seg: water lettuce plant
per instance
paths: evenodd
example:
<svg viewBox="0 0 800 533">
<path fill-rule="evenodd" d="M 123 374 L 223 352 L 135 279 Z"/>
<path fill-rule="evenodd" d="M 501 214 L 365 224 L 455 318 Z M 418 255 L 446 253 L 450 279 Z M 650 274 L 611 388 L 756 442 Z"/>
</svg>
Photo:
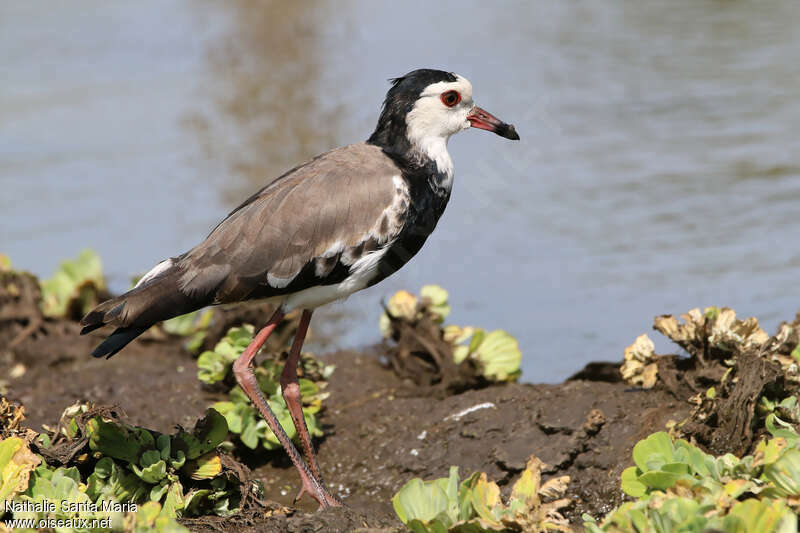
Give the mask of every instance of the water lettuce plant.
<svg viewBox="0 0 800 533">
<path fill-rule="evenodd" d="M 40 458 L 31 452 L 27 442 L 17 437 L 8 437 L 0 442 L 0 501 L 12 500 L 18 494 L 26 490 L 31 473 L 41 462 Z M 0 517 L 3 516 L 4 509 L 0 509 Z"/>
<path fill-rule="evenodd" d="M 168 333 L 179 336 L 186 337 L 185 347 L 191 353 L 196 353 L 201 347 L 205 338 L 213 317 L 213 309 L 206 309 L 191 312 L 165 321 L 161 324 L 162 329 Z"/>
<path fill-rule="evenodd" d="M 150 501 L 141 506 L 129 505 L 133 500 L 121 498 L 119 494 L 99 495 L 92 492 L 92 476 L 107 465 L 101 464 L 107 461 L 113 463 L 108 457 L 100 460 L 87 484 L 82 480 L 80 471 L 75 467 L 52 467 L 31 451 L 29 442 L 17 437 L 7 437 L 0 441 L 0 501 L 4 502 L 0 514 L 4 519 L 29 520 L 28 524 L 32 526 L 41 525 L 41 521 L 62 520 L 62 526 L 52 528 L 56 531 L 155 531 L 165 533 L 189 531 L 175 522 L 176 510 L 168 510 L 169 498 L 163 506 L 156 501 Z M 34 527 L 18 527 L 17 531 L 36 531 Z"/>
<path fill-rule="evenodd" d="M 392 499 L 393 506 L 398 517 L 413 533 L 420 533 L 516 531 L 536 532 L 549 531 L 570 531 L 567 521 L 560 513 L 560 509 L 570 504 L 569 500 L 562 498 L 569 482 L 569 476 L 554 478 L 542 484 L 541 479 L 542 462 L 532 455 L 519 479 L 513 487 L 507 503 L 502 502 L 498 485 L 487 480 L 486 473 L 474 473 L 459 484 L 458 467 L 452 466 L 448 477 L 429 481 L 414 478 L 403 486 Z"/>
<path fill-rule="evenodd" d="M 629 346 L 624 350 L 624 362 L 620 369 L 620 372 L 624 381 L 632 385 L 641 387 L 645 389 L 649 389 L 653 387 L 657 381 L 658 367 L 655 361 L 654 343 L 646 334 L 642 334 Z"/>
<path fill-rule="evenodd" d="M 474 362 L 483 378 L 492 381 L 514 381 L 520 377 L 521 353 L 516 339 L 505 331 L 499 330 L 488 332 L 480 328 L 451 325 L 443 326 L 444 322 L 451 310 L 447 290 L 435 285 L 426 285 L 421 289 L 419 297 L 407 291 L 399 291 L 389 299 L 379 320 L 379 326 L 384 338 L 398 340 L 401 335 L 399 330 L 402 324 L 413 325 L 425 321 L 436 326 L 433 331 L 450 346 L 453 362 L 458 365 L 465 361 Z"/>
<path fill-rule="evenodd" d="M 34 471 L 28 488 L 12 505 L 14 518 L 18 520 L 27 520 L 34 524 L 44 521 L 62 521 L 63 527 L 54 527 L 55 531 L 154 531 L 162 533 L 189 532 L 186 528 L 177 523 L 174 510 L 167 509 L 168 503 L 163 505 L 155 501 L 149 501 L 141 505 L 122 504 L 110 497 L 95 497 L 87 486 L 81 479 L 80 471 L 75 467 L 63 467 L 53 468 L 43 465 Z"/>
<path fill-rule="evenodd" d="M 87 493 L 94 498 L 106 497 L 120 501 L 142 502 L 147 501 L 159 502 L 162 506 L 161 512 L 169 516 L 191 516 L 208 512 L 226 517 L 236 511 L 239 493 L 237 484 L 223 473 L 221 457 L 216 448 L 227 436 L 228 429 L 224 417 L 210 408 L 191 432 L 180 430 L 174 435 L 157 434 L 146 429 L 123 424 L 97 416 L 86 421 L 85 432 L 94 459 L 100 457 L 87 481 Z"/>
<path fill-rule="evenodd" d="M 759 325 L 754 316 L 743 320 L 737 318 L 734 310 L 729 308 L 709 307 L 702 312 L 696 308 L 682 315 L 683 323 L 680 323 L 673 315 L 664 315 L 654 318 L 654 328 L 699 359 L 717 358 L 738 351 L 763 345 L 769 340 L 769 336 Z"/>
<path fill-rule="evenodd" d="M 444 339 L 450 341 L 453 345 L 453 356 L 455 364 L 459 364 L 468 359 L 476 362 L 481 370 L 482 376 L 491 381 L 516 381 L 521 374 L 521 352 L 516 339 L 503 330 L 496 330 L 488 332 L 480 328 L 449 326 L 444 328 Z"/>
<path fill-rule="evenodd" d="M 621 477 L 621 489 L 636 500 L 621 505 L 600 523 L 584 514 L 585 527 L 590 533 L 609 532 L 664 532 L 673 531 L 700 532 L 713 530 L 749 533 L 795 533 L 798 527 L 797 512 L 800 507 L 800 449 L 780 436 L 759 443 L 754 454 L 738 458 L 731 454 L 712 456 L 685 440 L 671 438 L 666 432 L 657 432 L 637 443 L 632 451 L 635 465 L 625 470 Z"/>
<path fill-rule="evenodd" d="M 699 308 L 695 308 L 680 316 L 681 320 L 672 315 L 663 315 L 655 317 L 653 327 L 682 348 L 701 365 L 707 365 L 713 362 L 733 366 L 735 357 L 741 353 L 768 345 L 772 339 L 760 326 L 755 318 L 738 319 L 734 310 L 727 308 L 709 307 L 701 312 Z M 620 369 L 623 379 L 630 384 L 652 389 L 658 378 L 658 371 L 653 342 L 644 334 L 636 339 L 634 343 L 626 348 L 624 354 L 624 363 Z M 792 334 L 792 327 L 784 324 L 775 339 Z M 780 361 L 785 365 L 791 362 L 784 359 Z"/>
<path fill-rule="evenodd" d="M 436 285 L 424 285 L 420 291 L 419 297 L 405 290 L 398 291 L 390 298 L 385 307 L 385 312 L 379 317 L 379 327 L 384 337 L 389 338 L 392 333 L 392 324 L 389 316 L 410 321 L 421 318 L 425 315 L 429 315 L 437 324 L 442 324 L 451 311 L 448 301 L 449 295 L 446 290 Z M 427 305 L 419 305 L 423 302 Z"/>
<path fill-rule="evenodd" d="M 229 400 L 215 402 L 212 407 L 225 417 L 230 432 L 236 435 L 239 441 L 251 450 L 260 446 L 269 450 L 281 448 L 280 443 L 237 384 L 228 390 Z M 213 350 L 203 352 L 198 359 L 198 379 L 208 384 L 232 382 L 232 364 L 252 340 L 254 332 L 252 324 L 231 328 L 223 339 L 219 341 Z M 329 394 L 324 392 L 328 378 L 334 370 L 334 365 L 325 365 L 308 353 L 303 353 L 298 364 L 299 382 L 303 403 L 304 417 L 311 437 L 322 436 L 323 432 L 316 415 L 322 407 L 322 402 Z M 294 439 L 297 434 L 280 390 L 280 375 L 283 364 L 275 357 L 268 357 L 254 368 L 257 380 L 270 406 L 289 437 Z"/>
<path fill-rule="evenodd" d="M 251 491 L 250 481 L 241 479 L 233 470 L 222 469 L 224 458 L 217 449 L 229 432 L 225 418 L 210 408 L 190 432 L 182 429 L 169 435 L 122 423 L 108 411 L 98 410 L 84 404 L 75 404 L 65 410 L 57 429 L 38 436 L 28 429 L 31 440 L 11 436 L 0 442 L 0 497 L 20 503 L 12 509 L 13 518 L 40 520 L 72 520 L 67 530 L 89 530 L 79 525 L 81 520 L 104 520 L 103 527 L 119 531 L 188 531 L 176 522 L 177 518 L 213 514 L 225 517 L 238 512 L 245 491 Z M 55 467 L 43 461 L 42 456 L 32 453 L 29 442 L 33 442 L 44 456 L 67 465 Z"/>
<path fill-rule="evenodd" d="M 68 314 L 82 315 L 99 302 L 98 293 L 106 290 L 101 261 L 98 255 L 90 249 L 84 249 L 74 260 L 66 260 L 61 263 L 59 268 L 52 277 L 41 282 L 42 298 L 42 309 L 45 315 L 62 317 Z"/>
</svg>

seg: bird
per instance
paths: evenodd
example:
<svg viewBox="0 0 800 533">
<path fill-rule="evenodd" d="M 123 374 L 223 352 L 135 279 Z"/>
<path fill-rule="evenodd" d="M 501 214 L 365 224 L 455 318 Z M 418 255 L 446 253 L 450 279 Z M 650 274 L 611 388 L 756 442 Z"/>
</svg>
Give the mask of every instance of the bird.
<svg viewBox="0 0 800 533">
<path fill-rule="evenodd" d="M 209 306 L 261 299 L 276 304 L 276 309 L 233 365 L 235 378 L 283 446 L 297 470 L 302 484 L 295 501 L 307 493 L 323 508 L 343 505 L 325 486 L 304 419 L 296 367 L 314 309 L 380 282 L 408 262 L 420 249 L 435 228 L 450 198 L 455 170 L 446 146 L 451 135 L 475 127 L 512 140 L 520 140 L 515 128 L 474 104 L 471 82 L 456 73 L 434 69 L 418 69 L 391 80 L 374 130 L 366 141 L 336 148 L 311 159 L 274 179 L 231 211 L 200 244 L 184 253 L 157 263 L 130 291 L 102 303 L 82 317 L 82 335 L 107 325 L 116 327 L 91 354 L 108 359 L 156 323 Z M 289 311 L 300 309 L 302 315 L 280 379 L 282 393 L 298 434 L 303 458 L 286 434 L 262 394 L 253 371 L 252 361 L 263 344 Z"/>
</svg>

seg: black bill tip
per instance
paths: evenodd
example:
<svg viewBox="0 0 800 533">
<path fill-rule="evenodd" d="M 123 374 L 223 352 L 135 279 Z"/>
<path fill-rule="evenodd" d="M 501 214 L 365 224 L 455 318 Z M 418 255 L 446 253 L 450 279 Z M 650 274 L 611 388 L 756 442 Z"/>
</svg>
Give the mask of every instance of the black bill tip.
<svg viewBox="0 0 800 533">
<path fill-rule="evenodd" d="M 513 124 L 501 123 L 503 124 L 498 125 L 495 131 L 496 134 L 502 137 L 512 140 L 521 140 Z"/>
</svg>

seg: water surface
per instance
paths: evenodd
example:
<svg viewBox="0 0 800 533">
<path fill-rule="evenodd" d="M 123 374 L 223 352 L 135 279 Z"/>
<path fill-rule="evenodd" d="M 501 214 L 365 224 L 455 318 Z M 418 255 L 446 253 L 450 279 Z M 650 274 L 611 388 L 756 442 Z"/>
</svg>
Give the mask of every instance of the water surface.
<svg viewBox="0 0 800 533">
<path fill-rule="evenodd" d="M 800 219 L 800 31 L 800 12 L 794 0 L 763 3 L 680 0 L 667 3 L 622 1 L 389 3 L 359 1 L 315 3 L 188 1 L 112 3 L 97 0 L 68 5 L 37 1 L 0 4 L 0 247 L 17 266 L 47 277 L 64 258 L 89 245 L 101 254 L 113 290 L 126 289 L 130 276 L 193 246 L 236 204 L 280 172 L 324 150 L 368 137 L 390 78 L 417 67 L 446 68 L 472 80 L 478 105 L 515 124 L 523 139 L 516 144 L 484 132 L 469 131 L 450 140 L 457 178 L 449 208 L 421 253 L 397 275 L 327 311 L 346 316 L 337 326 L 337 346 L 357 346 L 377 341 L 378 302 L 396 290 L 437 282 L 451 291 L 454 322 L 508 330 L 520 339 L 527 381 L 559 381 L 591 360 L 621 358 L 622 350 L 661 313 L 681 313 L 694 306 L 728 305 L 744 315 L 757 315 L 770 330 L 799 309 L 795 288 L 800 259 L 796 225 Z"/>
</svg>

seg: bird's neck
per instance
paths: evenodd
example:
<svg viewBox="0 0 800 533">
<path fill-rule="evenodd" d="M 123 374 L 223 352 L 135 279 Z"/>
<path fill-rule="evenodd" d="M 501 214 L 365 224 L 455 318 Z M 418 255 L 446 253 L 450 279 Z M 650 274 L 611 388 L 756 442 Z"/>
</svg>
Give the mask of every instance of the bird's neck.
<svg viewBox="0 0 800 533">
<path fill-rule="evenodd" d="M 428 166 L 432 164 L 436 171 L 435 173 L 440 185 L 448 189 L 451 189 L 453 174 L 453 163 L 447 148 L 448 137 L 435 137 L 427 137 L 411 140 L 411 151 L 412 157 L 418 159 L 424 166 Z"/>
<path fill-rule="evenodd" d="M 402 168 L 410 170 L 413 175 L 425 174 L 433 187 L 446 190 L 448 194 L 452 186 L 453 176 L 453 163 L 447 148 L 448 137 L 436 136 L 427 136 L 416 138 L 411 138 L 407 135 L 405 125 L 393 124 L 380 124 L 367 142 L 381 147 L 385 153 L 394 159 Z"/>
</svg>

